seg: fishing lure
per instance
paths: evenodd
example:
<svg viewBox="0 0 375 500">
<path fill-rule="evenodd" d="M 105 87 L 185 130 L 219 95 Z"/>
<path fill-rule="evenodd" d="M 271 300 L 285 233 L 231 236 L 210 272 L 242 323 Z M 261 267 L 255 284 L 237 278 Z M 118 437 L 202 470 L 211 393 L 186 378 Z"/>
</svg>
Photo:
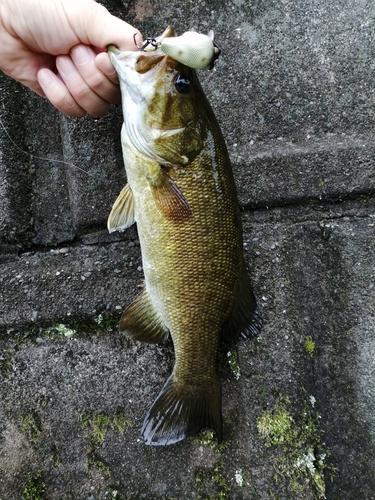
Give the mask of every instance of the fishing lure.
<svg viewBox="0 0 375 500">
<path fill-rule="evenodd" d="M 150 51 L 159 49 L 163 52 L 179 62 L 194 69 L 212 69 L 216 60 L 220 54 L 220 50 L 213 40 L 214 36 L 212 29 L 207 36 L 193 31 L 188 31 L 179 37 L 161 35 L 158 39 L 151 38 L 147 38 L 141 46 L 137 45 L 135 33 L 133 37 L 135 45 L 142 51 Z"/>
</svg>

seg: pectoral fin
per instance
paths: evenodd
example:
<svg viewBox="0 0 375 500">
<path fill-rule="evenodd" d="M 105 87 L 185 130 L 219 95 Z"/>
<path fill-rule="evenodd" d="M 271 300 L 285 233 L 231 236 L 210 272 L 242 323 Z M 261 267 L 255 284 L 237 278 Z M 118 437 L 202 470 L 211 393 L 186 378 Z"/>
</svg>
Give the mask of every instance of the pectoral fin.
<svg viewBox="0 0 375 500">
<path fill-rule="evenodd" d="M 120 322 L 120 330 L 134 340 L 150 343 L 158 343 L 164 341 L 168 336 L 169 332 L 151 302 L 146 287 L 136 298 L 126 310 L 123 315 Z"/>
<path fill-rule="evenodd" d="M 108 218 L 107 225 L 109 232 L 111 233 L 115 231 L 122 231 L 126 229 L 132 225 L 135 221 L 134 210 L 134 199 L 132 191 L 129 185 L 127 183 L 120 193 L 115 202 Z"/>
<path fill-rule="evenodd" d="M 174 181 L 166 174 L 162 168 L 160 168 L 160 175 L 152 182 L 149 183 L 153 198 L 157 206 L 167 218 L 177 222 L 182 222 L 188 220 L 193 214 L 188 202 Z"/>
<path fill-rule="evenodd" d="M 247 273 L 244 267 L 241 283 L 238 291 L 237 298 L 229 318 L 222 330 L 222 335 L 228 340 L 238 340 L 240 335 L 244 338 L 250 338 L 258 334 L 261 328 L 262 320 L 260 312 L 257 306 L 256 302 Z"/>
</svg>

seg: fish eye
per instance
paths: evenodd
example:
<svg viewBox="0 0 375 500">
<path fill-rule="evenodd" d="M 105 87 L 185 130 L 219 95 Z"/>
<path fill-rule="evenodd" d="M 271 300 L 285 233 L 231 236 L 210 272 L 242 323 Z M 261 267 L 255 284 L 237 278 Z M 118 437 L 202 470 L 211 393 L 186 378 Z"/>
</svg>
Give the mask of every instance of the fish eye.
<svg viewBox="0 0 375 500">
<path fill-rule="evenodd" d="M 178 74 L 174 82 L 176 90 L 181 93 L 186 93 L 190 90 L 191 84 L 191 82 L 189 78 L 185 75 L 181 73 L 182 74 Z"/>
</svg>

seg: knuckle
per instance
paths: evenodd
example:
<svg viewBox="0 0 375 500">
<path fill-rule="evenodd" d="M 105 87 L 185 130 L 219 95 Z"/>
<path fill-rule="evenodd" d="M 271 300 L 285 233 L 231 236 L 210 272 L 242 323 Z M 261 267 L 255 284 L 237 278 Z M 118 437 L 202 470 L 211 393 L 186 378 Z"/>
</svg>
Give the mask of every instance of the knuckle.
<svg viewBox="0 0 375 500">
<path fill-rule="evenodd" d="M 74 99 L 68 97 L 68 96 L 64 96 L 58 99 L 54 101 L 55 102 L 51 101 L 54 106 L 60 111 L 70 116 L 77 117 L 81 117 L 85 115 L 86 113 L 74 100 Z"/>
<path fill-rule="evenodd" d="M 72 89 L 71 90 L 71 91 L 75 98 L 79 101 L 84 100 L 87 98 L 91 91 L 88 85 L 84 83 L 83 83 Z"/>
<path fill-rule="evenodd" d="M 63 113 L 73 117 L 81 117 L 85 116 L 86 112 L 86 111 L 76 104 L 68 101 L 65 101 L 58 109 L 63 112 Z"/>
<path fill-rule="evenodd" d="M 87 83 L 91 89 L 92 89 L 95 91 L 99 91 L 103 89 L 105 85 L 105 81 L 104 78 L 99 75 L 93 75 L 87 82 Z"/>
<path fill-rule="evenodd" d="M 86 114 L 83 108 L 76 102 L 75 98 L 69 90 L 62 81 L 56 79 L 53 85 L 45 89 L 45 95 L 52 105 L 60 111 L 67 115 L 77 117 L 81 117 Z"/>
</svg>

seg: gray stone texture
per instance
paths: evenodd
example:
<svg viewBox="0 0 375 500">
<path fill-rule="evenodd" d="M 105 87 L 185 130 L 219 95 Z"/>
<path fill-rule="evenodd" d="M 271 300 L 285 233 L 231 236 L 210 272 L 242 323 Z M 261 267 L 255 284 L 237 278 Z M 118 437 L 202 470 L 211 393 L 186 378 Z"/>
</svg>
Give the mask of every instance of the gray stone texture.
<svg viewBox="0 0 375 500">
<path fill-rule="evenodd" d="M 103 2 L 110 11 L 139 27 L 146 37 L 158 35 L 170 23 L 180 35 L 189 28 L 204 32 L 214 29 L 222 54 L 213 72 L 200 72 L 200 79 L 222 127 L 233 164 L 243 218 L 245 253 L 264 324 L 258 340 L 222 347 L 220 368 L 223 387 L 224 446 L 220 448 L 192 439 L 170 447 L 146 447 L 140 440 L 141 421 L 174 365 L 172 342 L 151 346 L 130 342 L 117 331 L 118 318 L 142 286 L 142 263 L 136 229 L 109 236 L 105 222 L 112 204 L 126 181 L 120 147 L 121 109 L 114 106 L 105 118 L 70 119 L 59 114 L 49 103 L 0 74 L 0 393 L 0 499 L 153 499 L 182 498 L 371 500 L 375 498 L 375 168 L 374 101 L 375 3 L 371 0 L 280 0 L 130 1 L 110 0 Z M 267 446 L 256 424 L 268 411 L 276 415 L 281 407 L 293 418 L 290 433 L 299 434 L 314 420 L 313 438 L 293 444 Z M 311 452 L 317 460 L 319 448 L 331 451 L 324 463 L 325 493 L 317 492 L 308 468 L 296 479 L 297 460 Z M 236 367 L 227 363 L 227 350 L 237 357 Z"/>
</svg>

